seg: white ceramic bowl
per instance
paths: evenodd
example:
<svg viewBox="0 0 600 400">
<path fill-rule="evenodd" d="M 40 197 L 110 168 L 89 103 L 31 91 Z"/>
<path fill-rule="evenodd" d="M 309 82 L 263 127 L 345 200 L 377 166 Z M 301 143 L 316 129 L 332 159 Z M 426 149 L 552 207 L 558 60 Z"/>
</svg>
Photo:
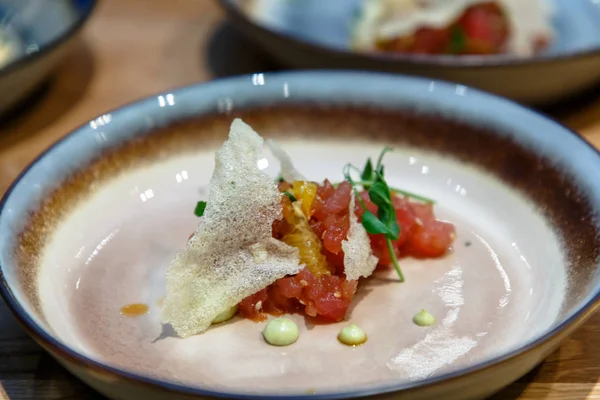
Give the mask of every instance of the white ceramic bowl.
<svg viewBox="0 0 600 400">
<path fill-rule="evenodd" d="M 600 172 L 600 156 L 583 139 L 555 122 L 511 102 L 460 85 L 383 74 L 340 72 L 306 72 L 240 77 L 184 88 L 152 97 L 98 117 L 61 140 L 32 163 L 7 192 L 0 207 L 0 259 L 3 297 L 29 333 L 71 372 L 107 396 L 116 399 L 177 399 L 225 397 L 251 399 L 288 398 L 338 399 L 376 395 L 376 399 L 480 399 L 502 388 L 536 366 L 588 317 L 599 303 L 600 224 L 597 218 L 600 190 L 592 178 Z M 391 183 L 436 199 L 437 215 L 456 224 L 458 236 L 451 255 L 435 260 L 401 260 L 408 282 L 399 285 L 390 275 L 380 274 L 361 285 L 350 318 L 368 332 L 369 342 L 352 350 L 334 339 L 342 324 L 314 326 L 295 316 L 302 332 L 298 343 L 286 348 L 269 347 L 259 337 L 264 324 L 238 319 L 188 339 L 180 339 L 159 322 L 166 266 L 198 223 L 192 212 L 196 201 L 202 198 L 213 167 L 213 151 L 223 142 L 233 117 L 241 117 L 265 137 L 277 137 L 309 179 L 340 179 L 342 166 L 349 161 L 359 164 L 388 144 L 396 149 L 387 156 L 386 174 Z M 437 315 L 439 324 L 425 329 L 411 324 L 411 317 L 423 307 Z M 118 310 L 129 303 L 147 303 L 151 312 L 137 318 L 125 318 Z M 269 174 L 279 172 L 269 155 Z"/>
</svg>

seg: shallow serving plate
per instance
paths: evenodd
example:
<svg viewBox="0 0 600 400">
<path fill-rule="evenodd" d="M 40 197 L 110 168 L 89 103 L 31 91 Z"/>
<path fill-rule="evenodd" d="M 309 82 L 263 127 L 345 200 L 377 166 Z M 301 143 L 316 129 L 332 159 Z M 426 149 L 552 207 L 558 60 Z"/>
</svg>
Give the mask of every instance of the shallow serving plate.
<svg viewBox="0 0 600 400">
<path fill-rule="evenodd" d="M 595 310 L 599 297 L 600 224 L 597 218 L 600 190 L 593 180 L 600 172 L 600 155 L 576 134 L 554 122 L 509 101 L 449 83 L 382 74 L 350 72 L 307 72 L 239 77 L 180 89 L 152 97 L 95 118 L 46 151 L 19 177 L 1 202 L 0 221 L 1 292 L 14 313 L 32 336 L 75 375 L 113 399 L 178 399 L 223 397 L 252 398 L 345 398 L 375 395 L 382 399 L 478 399 L 490 395 L 536 366 Z M 237 319 L 195 337 L 180 340 L 159 318 L 166 266 L 199 222 L 193 214 L 194 203 L 203 197 L 213 168 L 213 151 L 223 142 L 233 117 L 241 117 L 265 137 L 276 137 L 292 156 L 298 169 L 314 180 L 340 179 L 342 166 L 348 162 L 359 164 L 388 144 L 396 149 L 387 157 L 386 172 L 391 183 L 436 199 L 437 215 L 456 224 L 458 237 L 450 255 L 438 260 L 402 260 L 408 282 L 401 284 L 391 274 L 381 274 L 362 283 L 349 319 L 368 331 L 369 342 L 358 348 L 344 347 L 335 338 L 342 324 L 311 326 L 296 317 L 302 334 L 296 344 L 283 348 L 269 347 L 260 338 L 264 324 Z M 411 323 L 411 316 L 424 307 L 439 317 L 436 326 L 421 329 Z M 146 303 L 151 311 L 134 319 L 120 315 L 120 308 L 131 303 Z M 267 151 L 268 173 L 276 176 L 279 167 Z"/>
<path fill-rule="evenodd" d="M 245 34 L 285 65 L 303 68 L 323 68 L 362 69 L 404 73 L 449 80 L 490 91 L 522 102 L 539 105 L 559 100 L 582 90 L 600 80 L 600 2 L 593 0 L 548 0 L 556 10 L 553 24 L 557 37 L 552 46 L 545 52 L 536 57 L 520 58 L 507 56 L 463 57 L 415 55 L 363 54 L 352 51 L 349 47 L 351 22 L 362 0 L 329 1 L 315 0 L 219 0 L 221 4 L 235 25 Z"/>
<path fill-rule="evenodd" d="M 97 0 L 57 0 L 49 1 L 27 0 L 0 0 L 0 41 L 8 44 L 9 51 L 1 51 L 4 46 L 0 43 L 0 114 L 4 113 L 27 96 L 47 78 L 57 64 L 64 58 L 81 28 L 90 17 L 95 6 Z"/>
</svg>

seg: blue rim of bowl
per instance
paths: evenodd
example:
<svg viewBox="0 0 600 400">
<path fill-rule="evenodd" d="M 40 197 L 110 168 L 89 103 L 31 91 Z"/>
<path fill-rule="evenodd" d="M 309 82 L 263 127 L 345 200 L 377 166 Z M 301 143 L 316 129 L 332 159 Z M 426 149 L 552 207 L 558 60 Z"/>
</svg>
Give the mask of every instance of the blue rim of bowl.
<svg viewBox="0 0 600 400">
<path fill-rule="evenodd" d="M 8 75 L 26 64 L 42 58 L 57 48 L 78 32 L 85 24 L 91 16 L 97 5 L 98 0 L 85 0 L 88 2 L 87 6 L 81 10 L 78 7 L 78 15 L 77 19 L 67 30 L 44 46 L 38 51 L 32 53 L 20 55 L 20 56 L 0 69 L 0 79 L 4 76 Z"/>
<path fill-rule="evenodd" d="M 315 42 L 298 38 L 288 33 L 275 30 L 253 21 L 231 0 L 217 0 L 219 4 L 229 17 L 240 24 L 242 28 L 257 30 L 277 40 L 283 39 L 302 47 L 316 51 L 332 53 L 333 56 L 342 57 L 352 57 L 375 62 L 386 63 L 387 65 L 402 64 L 417 66 L 480 69 L 493 68 L 502 66 L 509 67 L 524 67 L 536 65 L 563 62 L 600 55 L 600 46 L 552 55 L 541 54 L 530 57 L 522 57 L 511 55 L 472 56 L 459 56 L 391 53 L 380 52 L 366 53 L 354 51 L 349 48 L 345 49 L 322 45 Z"/>
<path fill-rule="evenodd" d="M 276 399 L 289 400 L 332 400 L 358 398 L 397 392 L 406 392 L 429 386 L 441 385 L 483 371 L 532 351 L 562 334 L 569 334 L 600 308 L 600 286 L 587 302 L 560 323 L 541 336 L 512 351 L 467 368 L 417 381 L 389 385 L 368 389 L 318 394 L 274 395 L 233 393 L 204 389 L 153 378 L 113 367 L 91 359 L 57 340 L 32 319 L 14 296 L 5 278 L 2 265 L 0 265 L 0 294 L 13 314 L 29 335 L 61 356 L 78 365 L 103 373 L 111 374 L 132 384 L 148 386 L 156 390 L 186 395 L 247 400 L 272 400 Z M 409 80 L 425 82 L 434 82 L 441 87 L 454 88 L 456 84 L 448 81 L 414 77 L 397 74 L 379 72 L 343 70 L 334 71 L 320 70 L 310 71 L 265 72 L 265 76 L 287 76 L 290 80 L 296 76 L 308 76 L 322 74 L 362 76 L 366 78 L 381 76 L 399 80 Z M 167 92 L 160 92 L 120 106 L 104 113 L 117 114 L 122 110 L 146 105 L 157 96 L 169 94 L 176 95 L 183 90 L 201 90 L 205 87 L 222 84 L 247 85 L 251 74 L 178 87 Z M 540 112 L 511 100 L 477 89 L 469 88 L 471 92 L 493 101 L 501 101 L 550 121 L 576 138 L 600 157 L 600 151 L 580 135 L 563 124 Z M 45 150 L 26 166 L 8 188 L 0 201 L 0 219 L 7 201 L 18 184 L 39 161 L 69 138 L 78 134 L 90 124 L 86 122 L 64 136 Z"/>
</svg>

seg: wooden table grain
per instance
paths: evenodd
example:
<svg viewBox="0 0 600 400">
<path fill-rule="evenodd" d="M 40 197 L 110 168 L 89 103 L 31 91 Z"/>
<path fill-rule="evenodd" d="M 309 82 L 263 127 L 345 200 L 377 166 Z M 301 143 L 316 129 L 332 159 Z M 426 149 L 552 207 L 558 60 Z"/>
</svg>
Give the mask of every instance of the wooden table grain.
<svg viewBox="0 0 600 400">
<path fill-rule="evenodd" d="M 147 95 L 192 83 L 236 74 L 274 70 L 278 67 L 231 28 L 215 3 L 210 0 L 103 0 L 71 55 L 42 90 L 6 121 L 0 123 L 0 194 L 4 191 L 25 165 L 44 149 L 65 134 L 97 115 Z M 0 398 L 17 400 L 99 399 L 103 398 L 75 379 L 46 354 L 19 327 L 5 306 L 0 304 Z M 537 369 L 498 395 L 494 399 L 557 399 L 573 400 L 600 399 L 600 314 L 597 314 L 567 341 L 562 347 Z M 593 144 L 600 147 L 600 86 L 582 96 L 544 111 L 582 134 Z"/>
</svg>

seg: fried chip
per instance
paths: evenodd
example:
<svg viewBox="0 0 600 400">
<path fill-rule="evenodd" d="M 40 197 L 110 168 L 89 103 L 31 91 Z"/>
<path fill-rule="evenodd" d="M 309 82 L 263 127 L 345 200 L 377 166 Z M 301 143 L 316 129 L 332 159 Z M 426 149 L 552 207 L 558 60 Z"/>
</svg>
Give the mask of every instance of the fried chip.
<svg viewBox="0 0 600 400">
<path fill-rule="evenodd" d="M 191 239 L 170 263 L 167 274 L 167 289 L 162 315 L 162 323 L 170 323 L 179 336 L 185 337 L 204 332 L 219 314 L 236 305 L 245 298 L 265 288 L 276 280 L 287 275 L 297 274 L 300 270 L 298 249 L 272 238 L 272 222 L 282 218 L 281 195 L 274 180 L 259 170 L 257 161 L 262 158 L 263 139 L 249 126 L 239 119 L 232 122 L 228 139 L 216 153 L 214 172 L 209 185 L 209 192 L 204 216 Z"/>
<path fill-rule="evenodd" d="M 355 195 L 352 191 L 349 208 L 350 226 L 346 240 L 342 241 L 342 249 L 344 252 L 344 263 L 347 280 L 356 280 L 361 277 L 367 277 L 371 275 L 375 269 L 378 263 L 378 258 L 373 255 L 370 240 L 367 232 L 356 216 L 354 211 L 355 205 Z"/>
<path fill-rule="evenodd" d="M 277 142 L 272 139 L 268 139 L 267 143 L 272 153 L 279 162 L 281 171 L 280 172 L 282 178 L 287 182 L 302 181 L 306 180 L 303 175 L 298 172 L 294 166 L 289 155 L 283 149 Z"/>
</svg>

